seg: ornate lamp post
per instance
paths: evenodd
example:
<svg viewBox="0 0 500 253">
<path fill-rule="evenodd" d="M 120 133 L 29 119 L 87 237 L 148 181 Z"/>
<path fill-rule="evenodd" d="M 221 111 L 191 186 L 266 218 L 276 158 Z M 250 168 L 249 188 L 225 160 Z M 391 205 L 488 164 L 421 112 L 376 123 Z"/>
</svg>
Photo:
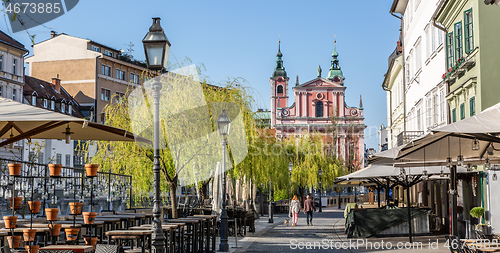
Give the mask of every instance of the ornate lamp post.
<svg viewBox="0 0 500 253">
<path fill-rule="evenodd" d="M 222 192 L 223 196 L 222 201 L 222 206 L 220 228 L 220 238 L 219 251 L 225 252 L 229 252 L 228 235 L 228 219 L 226 207 L 226 182 L 225 163 L 226 143 L 227 135 L 229 134 L 230 126 L 231 122 L 225 110 L 223 110 L 218 120 L 218 126 L 219 132 L 222 138 L 222 167 L 224 172 L 223 175 L 223 187 Z"/>
<path fill-rule="evenodd" d="M 289 212 L 290 218 L 291 216 L 291 200 L 292 196 L 290 195 L 292 195 L 291 180 L 291 176 L 293 168 L 293 166 L 292 162 L 289 162 L 288 168 L 289 172 L 289 184 L 290 188 L 289 201 L 289 210 L 290 208 Z"/>
<path fill-rule="evenodd" d="M 161 216 L 160 205 L 161 196 L 160 195 L 160 168 L 159 133 L 159 105 L 162 86 L 161 82 L 155 78 L 152 84 L 153 89 L 154 109 L 154 164 L 153 168 L 154 176 L 154 192 L 153 215 L 153 222 L 152 247 L 154 253 L 165 253 L 165 237 L 162 228 L 160 216 Z M 142 41 L 143 42 L 146 58 L 146 62 L 149 69 L 155 71 L 162 71 L 165 67 L 168 60 L 169 49 L 171 45 L 166 36 L 160 24 L 160 18 L 153 18 L 153 23 L 148 32 Z"/>
<path fill-rule="evenodd" d="M 319 212 L 322 212 L 322 184 L 321 179 L 322 173 L 322 169 L 320 168 L 318 172 L 319 178 Z"/>
</svg>

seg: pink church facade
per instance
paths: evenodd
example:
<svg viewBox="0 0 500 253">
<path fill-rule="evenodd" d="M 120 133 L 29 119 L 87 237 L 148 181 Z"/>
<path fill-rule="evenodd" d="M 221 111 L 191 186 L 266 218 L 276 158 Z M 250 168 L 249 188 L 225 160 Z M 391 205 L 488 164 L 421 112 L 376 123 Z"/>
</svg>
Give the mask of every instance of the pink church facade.
<svg viewBox="0 0 500 253">
<path fill-rule="evenodd" d="M 318 68 L 318 78 L 300 84 L 297 77 L 296 84 L 292 87 L 293 91 L 290 95 L 289 79 L 283 65 L 282 54 L 279 48 L 277 56 L 276 67 L 270 80 L 271 84 L 271 127 L 275 129 L 277 138 L 286 138 L 291 135 L 298 136 L 313 132 L 324 136 L 325 152 L 336 156 L 344 161 L 344 164 L 354 170 L 364 167 L 364 131 L 365 127 L 361 97 L 359 107 L 350 107 L 345 102 L 345 93 L 344 78 L 337 58 L 338 54 L 334 48 L 330 70 L 326 78 L 321 77 L 321 67 Z"/>
</svg>

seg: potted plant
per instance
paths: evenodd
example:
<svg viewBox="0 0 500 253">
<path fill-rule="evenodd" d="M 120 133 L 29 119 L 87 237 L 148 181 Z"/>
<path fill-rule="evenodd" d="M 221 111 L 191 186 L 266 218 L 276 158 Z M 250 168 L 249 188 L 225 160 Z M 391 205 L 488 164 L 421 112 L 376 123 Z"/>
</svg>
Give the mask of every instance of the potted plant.
<svg viewBox="0 0 500 253">
<path fill-rule="evenodd" d="M 21 204 L 22 204 L 23 197 L 16 197 L 15 196 L 14 201 L 12 197 L 9 197 L 9 200 L 11 205 L 11 209 L 16 209 L 16 210 L 21 208 Z"/>
<path fill-rule="evenodd" d="M 70 209 L 70 213 L 73 214 L 80 214 L 82 213 L 82 209 L 83 203 L 81 202 L 71 202 L 69 203 Z"/>
<path fill-rule="evenodd" d="M 10 176 L 19 176 L 21 171 L 22 165 L 23 164 L 17 163 L 9 163 L 8 166 L 9 168 L 9 172 Z"/>
<path fill-rule="evenodd" d="M 53 221 L 57 220 L 59 209 L 57 208 L 45 208 L 46 216 L 48 221 Z"/>
<path fill-rule="evenodd" d="M 39 245 L 25 245 L 25 248 L 28 253 L 38 253 L 39 249 Z"/>
<path fill-rule="evenodd" d="M 19 236 L 8 236 L 7 238 L 9 245 L 10 248 L 19 248 L 21 239 L 21 238 L 20 234 Z"/>
<path fill-rule="evenodd" d="M 78 238 L 79 230 L 81 229 L 77 228 L 66 228 L 65 230 L 66 236 L 68 241 L 73 241 L 77 239 Z"/>
<path fill-rule="evenodd" d="M 23 238 L 25 242 L 29 242 L 34 241 L 35 236 L 36 232 L 36 230 L 34 229 L 25 229 L 21 230 L 23 231 Z"/>
<path fill-rule="evenodd" d="M 48 164 L 50 176 L 54 177 L 58 177 L 59 176 L 61 172 L 62 164 Z"/>
<path fill-rule="evenodd" d="M 95 218 L 97 214 L 96 212 L 83 212 L 83 215 L 85 224 L 94 224 Z"/>
<path fill-rule="evenodd" d="M 3 216 L 3 217 L 5 224 L 5 228 L 12 229 L 16 227 L 17 218 L 19 218 L 16 216 Z"/>
<path fill-rule="evenodd" d="M 49 231 L 51 236 L 58 236 L 60 235 L 60 231 L 62 226 L 62 224 L 49 224 L 50 231 L 49 229 Z"/>
<path fill-rule="evenodd" d="M 470 212 L 471 217 L 478 219 L 478 224 L 476 224 L 476 230 L 479 230 L 480 225 L 482 227 L 482 231 L 486 234 L 490 234 L 489 228 L 487 224 L 479 224 L 480 222 L 480 218 L 484 215 L 485 211 L 483 207 L 475 207 L 471 209 Z"/>
<path fill-rule="evenodd" d="M 97 244 L 98 237 L 94 236 L 85 236 L 84 239 L 86 245 L 91 245 L 95 247 L 96 242 Z"/>
<path fill-rule="evenodd" d="M 99 166 L 98 164 L 85 164 L 86 171 L 87 177 L 92 177 L 97 175 L 97 171 Z"/>
<path fill-rule="evenodd" d="M 39 212 L 40 207 L 41 205 L 41 201 L 28 201 L 28 202 L 30 213 L 34 214 Z"/>
</svg>

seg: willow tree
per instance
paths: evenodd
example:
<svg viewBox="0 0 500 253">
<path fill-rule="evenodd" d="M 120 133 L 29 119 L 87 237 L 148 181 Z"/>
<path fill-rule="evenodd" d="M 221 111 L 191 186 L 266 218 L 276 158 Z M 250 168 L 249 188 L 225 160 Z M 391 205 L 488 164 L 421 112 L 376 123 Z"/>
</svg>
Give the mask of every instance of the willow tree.
<svg viewBox="0 0 500 253">
<path fill-rule="evenodd" d="M 229 79 L 225 83 L 215 86 L 200 82 L 187 68 L 179 71 L 167 73 L 157 78 L 163 85 L 160 107 L 160 166 L 163 177 L 162 192 L 170 191 L 170 202 L 172 207 L 177 207 L 176 191 L 179 183 L 184 186 L 193 185 L 208 181 L 213 175 L 217 164 L 222 156 L 220 139 L 216 122 L 223 109 L 227 110 L 230 117 L 234 121 L 228 140 L 230 157 L 227 161 L 227 169 L 242 162 L 247 154 L 247 134 L 251 134 L 253 126 L 250 107 L 253 101 L 250 95 L 241 86 L 241 78 Z M 103 168 L 126 173 L 133 175 L 136 194 L 149 194 L 152 183 L 153 151 L 151 145 L 143 145 L 139 143 L 125 142 L 99 142 L 97 152 L 92 161 L 101 164 Z M 151 82 L 146 83 L 137 89 L 129 91 L 126 96 L 120 99 L 114 99 L 115 103 L 111 103 L 105 107 L 106 124 L 133 132 L 149 139 L 153 139 L 153 121 Z M 174 218 L 178 217 L 177 208 L 172 208 L 172 214 Z"/>
</svg>

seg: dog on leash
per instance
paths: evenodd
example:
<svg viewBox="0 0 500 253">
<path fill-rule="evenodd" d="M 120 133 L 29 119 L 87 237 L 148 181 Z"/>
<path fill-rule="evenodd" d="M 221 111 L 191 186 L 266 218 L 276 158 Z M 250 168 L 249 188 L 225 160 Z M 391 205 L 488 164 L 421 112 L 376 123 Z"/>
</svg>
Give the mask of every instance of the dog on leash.
<svg viewBox="0 0 500 253">
<path fill-rule="evenodd" d="M 289 225 L 289 219 L 285 219 L 284 221 L 284 225 L 288 227 Z"/>
</svg>

